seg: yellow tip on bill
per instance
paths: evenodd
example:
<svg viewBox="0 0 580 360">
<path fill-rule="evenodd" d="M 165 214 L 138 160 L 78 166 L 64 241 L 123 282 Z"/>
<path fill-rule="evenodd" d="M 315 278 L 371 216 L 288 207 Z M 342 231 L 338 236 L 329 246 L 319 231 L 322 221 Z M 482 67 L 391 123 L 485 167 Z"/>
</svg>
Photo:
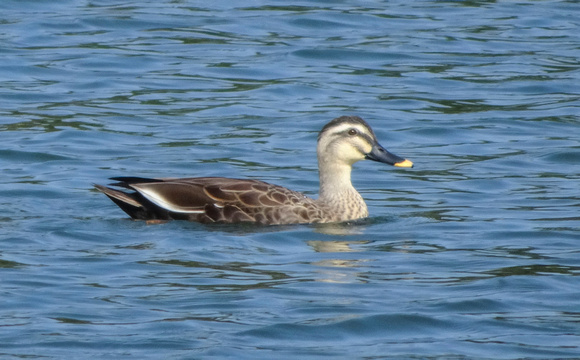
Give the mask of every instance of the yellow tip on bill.
<svg viewBox="0 0 580 360">
<path fill-rule="evenodd" d="M 408 168 L 413 167 L 413 162 L 410 161 L 406 159 L 405 160 L 394 164 L 394 166 L 399 167 L 406 167 Z"/>
</svg>

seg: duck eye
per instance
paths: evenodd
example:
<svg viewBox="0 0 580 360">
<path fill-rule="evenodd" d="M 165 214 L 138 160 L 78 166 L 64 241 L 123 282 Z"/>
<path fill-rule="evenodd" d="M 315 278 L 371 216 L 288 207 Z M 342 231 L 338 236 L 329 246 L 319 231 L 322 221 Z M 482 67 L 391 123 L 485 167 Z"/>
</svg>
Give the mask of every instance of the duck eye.
<svg viewBox="0 0 580 360">
<path fill-rule="evenodd" d="M 353 136 L 357 134 L 357 130 L 355 129 L 350 129 L 348 132 L 349 135 Z"/>
</svg>

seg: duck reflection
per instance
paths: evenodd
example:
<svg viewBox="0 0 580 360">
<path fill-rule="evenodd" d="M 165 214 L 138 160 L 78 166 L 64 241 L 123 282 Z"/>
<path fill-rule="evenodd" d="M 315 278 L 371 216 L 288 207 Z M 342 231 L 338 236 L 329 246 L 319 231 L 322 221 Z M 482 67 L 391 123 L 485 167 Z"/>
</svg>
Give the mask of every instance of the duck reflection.
<svg viewBox="0 0 580 360">
<path fill-rule="evenodd" d="M 367 244 L 371 242 L 369 241 L 323 241 L 313 240 L 306 243 L 313 248 L 317 252 L 323 252 L 327 253 L 338 252 L 358 252 L 362 250 L 351 247 L 354 245 Z"/>
<path fill-rule="evenodd" d="M 332 259 L 324 259 L 310 263 L 319 268 L 317 271 L 319 277 L 315 280 L 319 282 L 342 283 L 365 282 L 356 269 L 360 269 L 368 259 L 341 259 L 336 258 Z M 323 241 L 313 240 L 306 243 L 315 251 L 321 253 L 345 253 L 349 252 L 353 253 L 362 251 L 361 249 L 357 249 L 355 245 L 362 245 L 370 243 L 370 241 L 359 240 L 357 241 Z"/>
<path fill-rule="evenodd" d="M 324 234 L 329 235 L 337 235 L 341 236 L 354 235 L 358 235 L 363 234 L 367 227 L 366 223 L 363 219 L 362 221 L 358 221 L 337 223 L 330 223 L 316 224 L 314 228 L 315 232 Z"/>
</svg>

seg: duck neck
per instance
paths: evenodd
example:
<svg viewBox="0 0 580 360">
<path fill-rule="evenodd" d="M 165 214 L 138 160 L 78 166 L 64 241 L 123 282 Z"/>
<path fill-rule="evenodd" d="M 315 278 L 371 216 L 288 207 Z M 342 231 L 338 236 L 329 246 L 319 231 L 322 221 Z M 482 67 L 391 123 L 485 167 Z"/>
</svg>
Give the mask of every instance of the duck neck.
<svg viewBox="0 0 580 360">
<path fill-rule="evenodd" d="M 353 186 L 351 182 L 351 173 L 352 167 L 350 164 L 326 162 L 319 159 L 320 192 L 318 201 L 328 207 L 337 218 L 337 221 L 349 220 L 358 218 L 368 216 L 367 208 L 363 199 Z"/>
<path fill-rule="evenodd" d="M 320 192 L 320 199 L 330 199 L 336 197 L 340 197 L 348 193 L 356 192 L 351 182 L 351 166 L 344 164 L 325 164 L 320 161 L 319 166 Z"/>
</svg>

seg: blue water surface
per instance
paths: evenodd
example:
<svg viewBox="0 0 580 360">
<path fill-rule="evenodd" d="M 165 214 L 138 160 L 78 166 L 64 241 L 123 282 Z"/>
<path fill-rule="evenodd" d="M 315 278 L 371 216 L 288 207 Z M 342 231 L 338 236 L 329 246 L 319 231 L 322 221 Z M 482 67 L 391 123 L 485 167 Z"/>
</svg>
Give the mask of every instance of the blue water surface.
<svg viewBox="0 0 580 360">
<path fill-rule="evenodd" d="M 580 359 L 580 19 L 577 1 L 237 1 L 3 0 L 0 4 L 0 208 L 0 358 L 183 359 L 317 359 Z M 400 169 L 373 162 L 356 163 L 352 181 L 367 201 L 371 216 L 364 221 L 338 226 L 298 226 L 204 225 L 177 221 L 154 225 L 132 220 L 91 186 L 113 176 L 223 176 L 261 179 L 317 196 L 318 180 L 315 148 L 317 133 L 326 122 L 341 115 L 358 115 L 369 121 L 384 147 L 415 162 L 414 169 Z"/>
</svg>

